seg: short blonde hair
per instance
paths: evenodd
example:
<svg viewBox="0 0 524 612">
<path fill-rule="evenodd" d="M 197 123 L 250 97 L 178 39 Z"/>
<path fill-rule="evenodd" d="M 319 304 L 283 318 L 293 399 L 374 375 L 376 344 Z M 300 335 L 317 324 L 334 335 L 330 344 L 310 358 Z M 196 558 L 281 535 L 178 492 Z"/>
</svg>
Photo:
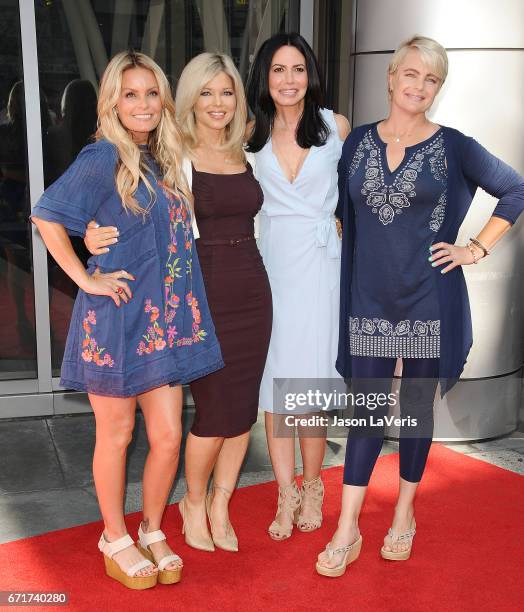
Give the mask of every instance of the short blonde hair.
<svg viewBox="0 0 524 612">
<path fill-rule="evenodd" d="M 444 83 L 448 72 L 448 59 L 446 49 L 433 39 L 419 35 L 416 35 L 401 43 L 392 57 L 388 67 L 388 75 L 394 74 L 406 56 L 410 49 L 417 49 L 419 52 L 424 62 L 434 73 L 441 81 L 440 86 Z"/>
<path fill-rule="evenodd" d="M 134 196 L 141 179 L 151 195 L 151 204 L 155 199 L 155 191 L 146 175 L 148 169 L 142 165 L 140 150 L 117 115 L 116 108 L 121 91 L 123 73 L 129 69 L 138 67 L 150 70 L 156 78 L 162 107 L 161 119 L 157 127 L 149 135 L 149 149 L 161 168 L 163 184 L 170 191 L 176 195 L 183 195 L 191 201 L 191 195 L 185 178 L 181 170 L 182 146 L 182 136 L 175 120 L 174 103 L 169 83 L 162 69 L 147 55 L 133 51 L 126 51 L 116 54 L 110 61 L 102 77 L 98 102 L 98 127 L 95 139 L 106 139 L 117 147 L 119 158 L 116 174 L 116 186 L 124 208 L 136 214 L 144 214 L 148 211 L 140 205 Z"/>
<path fill-rule="evenodd" d="M 221 149 L 225 151 L 236 161 L 245 162 L 245 156 L 243 147 L 247 118 L 247 107 L 244 87 L 239 73 L 230 57 L 221 53 L 204 52 L 196 56 L 187 64 L 182 72 L 177 86 L 175 99 L 176 117 L 184 138 L 184 142 L 188 156 L 194 159 L 194 151 L 198 144 L 195 118 L 193 110 L 202 90 L 208 82 L 221 73 L 225 73 L 232 79 L 235 92 L 237 105 L 233 118 L 226 128 L 226 138 Z"/>
</svg>

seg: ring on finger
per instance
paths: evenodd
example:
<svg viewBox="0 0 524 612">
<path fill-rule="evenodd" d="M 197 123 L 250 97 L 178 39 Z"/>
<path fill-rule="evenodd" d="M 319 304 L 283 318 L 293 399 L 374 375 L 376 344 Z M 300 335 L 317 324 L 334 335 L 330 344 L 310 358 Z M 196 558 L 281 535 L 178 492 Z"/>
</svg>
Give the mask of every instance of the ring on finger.
<svg viewBox="0 0 524 612">
<path fill-rule="evenodd" d="M 122 287 L 118 287 L 116 290 L 116 291 L 118 294 L 122 294 L 123 293 L 123 289 Z"/>
</svg>

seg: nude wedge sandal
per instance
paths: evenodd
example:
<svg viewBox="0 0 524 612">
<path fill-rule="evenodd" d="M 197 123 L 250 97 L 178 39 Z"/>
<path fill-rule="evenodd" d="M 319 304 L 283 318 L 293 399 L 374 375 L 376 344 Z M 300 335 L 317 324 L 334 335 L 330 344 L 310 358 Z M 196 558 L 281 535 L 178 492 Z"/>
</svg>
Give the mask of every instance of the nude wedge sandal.
<svg viewBox="0 0 524 612">
<path fill-rule="evenodd" d="M 99 550 L 103 553 L 105 565 L 106 574 L 130 589 L 137 590 L 143 590 L 156 586 L 158 579 L 158 572 L 148 576 L 137 576 L 136 573 L 145 568 L 151 566 L 155 567 L 149 559 L 144 559 L 131 566 L 128 570 L 124 571 L 120 566 L 113 558 L 115 554 L 131 546 L 134 546 L 134 542 L 128 534 L 112 542 L 108 542 L 102 532 L 98 545 Z"/>
<path fill-rule="evenodd" d="M 279 487 L 279 492 L 277 510 L 277 514 L 275 519 L 268 528 L 268 532 L 271 538 L 277 541 L 285 540 L 291 536 L 293 525 L 297 523 L 299 513 L 302 500 L 301 494 L 295 480 L 291 484 L 285 487 Z M 289 516 L 291 527 L 284 527 L 278 523 L 276 519 L 282 514 Z"/>
<path fill-rule="evenodd" d="M 140 524 L 138 532 L 139 542 L 138 547 L 141 553 L 148 559 L 157 565 L 158 569 L 158 582 L 162 584 L 173 584 L 177 583 L 181 580 L 182 572 L 182 565 L 174 569 L 166 569 L 167 565 L 175 561 L 183 562 L 179 555 L 175 554 L 166 555 L 157 563 L 149 547 L 151 544 L 162 541 L 167 539 L 164 533 L 160 530 L 156 530 L 152 532 L 144 532 L 142 529 L 142 524 Z"/>
<path fill-rule="evenodd" d="M 408 560 L 410 557 L 412 549 L 413 541 L 416 531 L 416 525 L 413 519 L 413 527 L 407 531 L 401 534 L 395 534 L 391 527 L 388 531 L 388 536 L 390 537 L 391 543 L 390 547 L 399 542 L 405 541 L 409 544 L 407 550 L 401 551 L 387 551 L 383 545 L 380 551 L 382 558 L 387 560 L 400 561 Z"/>
<path fill-rule="evenodd" d="M 332 559 L 334 555 L 341 553 L 345 553 L 340 564 L 334 567 L 327 567 L 317 562 L 316 565 L 316 570 L 318 574 L 328 577 L 340 577 L 346 572 L 347 566 L 358 558 L 360 554 L 362 543 L 362 535 L 352 544 L 334 549 L 331 542 L 325 547 L 328 554 L 328 562 Z"/>
</svg>

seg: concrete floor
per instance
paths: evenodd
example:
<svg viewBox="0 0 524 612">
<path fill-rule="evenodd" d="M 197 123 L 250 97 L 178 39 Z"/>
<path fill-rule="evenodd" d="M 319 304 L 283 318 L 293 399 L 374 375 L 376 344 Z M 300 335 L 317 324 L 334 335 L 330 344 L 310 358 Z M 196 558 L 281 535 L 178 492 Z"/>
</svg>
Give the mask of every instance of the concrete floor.
<svg viewBox="0 0 524 612">
<path fill-rule="evenodd" d="M 94 440 L 94 418 L 89 414 L 46 418 L 35 418 L 0 421 L 0 543 L 6 542 L 50 531 L 95 521 L 100 518 L 91 472 L 92 453 Z M 466 444 L 460 443 L 448 444 L 451 448 L 524 475 L 524 422 L 519 430 L 506 437 L 487 442 Z M 253 428 L 250 446 L 241 474 L 239 486 L 245 486 L 273 479 L 265 437 L 263 414 Z M 136 432 L 128 454 L 126 501 L 126 512 L 138 511 L 141 503 L 141 474 L 148 446 L 142 417 L 138 412 Z M 325 467 L 343 464 L 345 451 L 345 438 L 328 439 Z M 177 502 L 186 490 L 182 464 L 169 503 Z M 189 429 L 193 416 L 189 409 L 183 412 L 184 432 Z M 381 454 L 396 452 L 398 444 L 386 441 Z M 297 473 L 301 472 L 300 454 L 297 447 Z"/>
</svg>

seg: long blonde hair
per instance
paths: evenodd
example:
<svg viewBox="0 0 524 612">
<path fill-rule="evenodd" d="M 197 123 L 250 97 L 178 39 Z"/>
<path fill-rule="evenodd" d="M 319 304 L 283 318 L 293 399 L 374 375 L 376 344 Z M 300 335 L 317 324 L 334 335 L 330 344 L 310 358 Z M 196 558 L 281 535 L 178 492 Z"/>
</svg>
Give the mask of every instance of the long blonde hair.
<svg viewBox="0 0 524 612">
<path fill-rule="evenodd" d="M 161 168 L 164 187 L 176 195 L 182 195 L 191 200 L 190 192 L 184 175 L 181 170 L 182 148 L 182 136 L 175 120 L 174 103 L 169 83 L 163 71 L 153 59 L 139 52 L 123 51 L 114 56 L 109 63 L 102 77 L 98 102 L 98 128 L 96 134 L 97 141 L 103 138 L 117 146 L 119 160 L 116 175 L 116 186 L 124 208 L 136 214 L 143 214 L 147 212 L 134 197 L 140 180 L 144 182 L 151 196 L 150 205 L 155 201 L 155 192 L 146 175 L 148 169 L 141 161 L 140 149 L 133 141 L 131 136 L 119 119 L 116 110 L 117 103 L 121 92 L 122 76 L 125 70 L 138 67 L 150 70 L 154 75 L 157 81 L 162 108 L 160 123 L 149 135 L 149 150 Z"/>
<path fill-rule="evenodd" d="M 193 109 L 203 88 L 210 81 L 222 72 L 229 76 L 233 82 L 237 105 L 233 118 L 226 128 L 226 137 L 221 149 L 230 155 L 231 159 L 237 162 L 245 162 L 245 156 L 243 146 L 247 117 L 247 106 L 244 88 L 241 77 L 231 58 L 225 54 L 204 52 L 196 56 L 187 64 L 182 72 L 177 86 L 175 99 L 176 117 L 182 133 L 187 154 L 191 158 L 196 157 L 194 152 L 198 144 L 196 125 Z"/>
</svg>

